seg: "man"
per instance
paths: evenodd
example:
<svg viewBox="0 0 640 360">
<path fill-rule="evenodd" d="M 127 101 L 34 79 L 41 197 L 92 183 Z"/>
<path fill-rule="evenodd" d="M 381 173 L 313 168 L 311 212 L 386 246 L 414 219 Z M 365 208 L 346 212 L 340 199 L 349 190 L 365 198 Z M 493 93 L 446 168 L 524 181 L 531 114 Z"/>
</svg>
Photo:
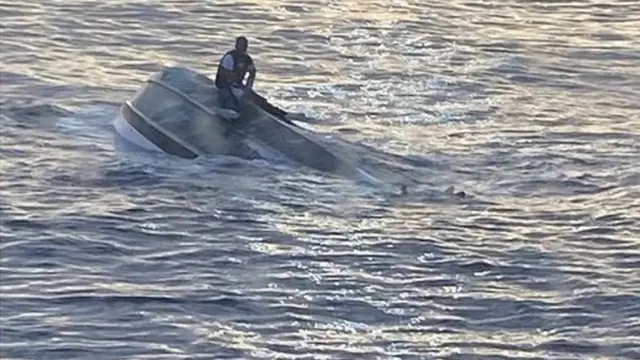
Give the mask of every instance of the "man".
<svg viewBox="0 0 640 360">
<path fill-rule="evenodd" d="M 254 92 L 252 88 L 256 74 L 256 70 L 251 56 L 247 54 L 248 46 L 248 41 L 246 37 L 242 36 L 236 38 L 235 49 L 228 51 L 222 58 L 219 64 L 215 80 L 215 84 L 219 91 L 220 102 L 222 107 L 234 110 L 240 112 L 240 99 L 243 98 L 253 102 L 267 112 L 290 123 L 292 119 L 299 119 L 305 116 L 302 114 L 289 113 L 272 105 L 263 97 Z M 248 73 L 249 76 L 245 83 L 242 82 Z"/>
</svg>

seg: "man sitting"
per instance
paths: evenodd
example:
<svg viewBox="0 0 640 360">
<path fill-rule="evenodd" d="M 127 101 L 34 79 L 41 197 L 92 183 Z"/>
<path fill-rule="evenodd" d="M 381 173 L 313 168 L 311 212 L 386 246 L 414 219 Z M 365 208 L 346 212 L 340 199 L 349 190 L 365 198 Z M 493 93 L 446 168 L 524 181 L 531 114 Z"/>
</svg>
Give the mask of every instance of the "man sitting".
<svg viewBox="0 0 640 360">
<path fill-rule="evenodd" d="M 251 56 L 247 53 L 248 47 L 248 41 L 246 37 L 242 36 L 236 38 L 235 49 L 229 51 L 221 58 L 215 80 L 215 84 L 218 89 L 221 106 L 225 108 L 240 112 L 240 99 L 243 98 L 253 102 L 264 110 L 280 119 L 290 122 L 294 119 L 298 119 L 305 118 L 304 114 L 290 113 L 272 105 L 263 97 L 256 93 L 252 89 L 256 74 L 256 70 Z M 248 74 L 250 75 L 244 84 L 244 78 Z"/>
</svg>

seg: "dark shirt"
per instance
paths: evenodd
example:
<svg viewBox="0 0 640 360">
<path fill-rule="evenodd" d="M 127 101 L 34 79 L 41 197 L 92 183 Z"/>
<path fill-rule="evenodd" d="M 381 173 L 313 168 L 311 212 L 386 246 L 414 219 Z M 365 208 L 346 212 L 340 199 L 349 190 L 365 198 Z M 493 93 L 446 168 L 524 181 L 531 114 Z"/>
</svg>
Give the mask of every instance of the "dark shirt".
<svg viewBox="0 0 640 360">
<path fill-rule="evenodd" d="M 240 53 L 235 50 L 231 50 L 224 55 L 219 63 L 215 81 L 216 86 L 219 88 L 224 88 L 233 85 L 237 85 L 242 86 L 242 82 L 247 73 L 255 73 L 255 68 L 251 56 L 245 53 Z M 223 74 L 224 70 L 231 71 L 231 76 L 227 77 Z"/>
</svg>

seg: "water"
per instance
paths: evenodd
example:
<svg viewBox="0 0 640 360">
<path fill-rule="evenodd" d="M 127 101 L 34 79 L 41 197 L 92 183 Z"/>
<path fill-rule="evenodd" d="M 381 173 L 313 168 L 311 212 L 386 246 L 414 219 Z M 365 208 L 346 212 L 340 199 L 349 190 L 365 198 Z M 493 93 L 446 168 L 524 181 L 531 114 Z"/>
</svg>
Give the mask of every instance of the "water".
<svg viewBox="0 0 640 360">
<path fill-rule="evenodd" d="M 640 359 L 640 6 L 634 1 L 533 2 L 529 1 L 354 1 L 260 2 L 68 0 L 0 2 L 2 17 L 0 92 L 0 215 L 1 253 L 0 351 L 3 359 L 271 359 L 275 358 L 488 359 Z M 275 103 L 319 118 L 312 128 L 347 142 L 371 168 L 404 179 L 416 179 L 409 196 L 398 196 L 357 182 L 282 164 L 226 158 L 187 161 L 136 151 L 120 144 L 110 124 L 121 101 L 130 97 L 150 74 L 168 65 L 181 64 L 213 76 L 217 60 L 239 34 L 247 35 L 258 70 L 257 88 Z M 463 200 L 443 192 L 450 184 L 471 194 Z"/>
</svg>

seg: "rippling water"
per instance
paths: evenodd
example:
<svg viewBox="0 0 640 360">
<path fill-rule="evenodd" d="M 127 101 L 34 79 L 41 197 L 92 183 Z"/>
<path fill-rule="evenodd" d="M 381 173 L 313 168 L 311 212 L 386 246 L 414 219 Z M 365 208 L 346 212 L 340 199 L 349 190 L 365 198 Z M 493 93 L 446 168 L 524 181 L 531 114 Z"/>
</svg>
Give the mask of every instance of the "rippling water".
<svg viewBox="0 0 640 360">
<path fill-rule="evenodd" d="M 0 352 L 3 359 L 207 359 L 234 358 L 419 359 L 640 359 L 640 6 L 634 1 L 385 1 L 123 1 L 57 0 L 12 2 L 0 0 L 2 18 L 0 92 L 0 217 L 1 253 Z M 217 60 L 239 34 L 247 35 L 258 70 L 257 88 L 276 103 L 318 117 L 314 129 L 342 140 L 369 165 L 400 178 L 416 180 L 409 196 L 396 196 L 353 181 L 290 166 L 229 158 L 188 161 L 138 152 L 119 143 L 110 123 L 121 101 L 130 97 L 150 74 L 168 65 L 181 64 L 213 76 Z M 455 200 L 442 191 L 452 184 L 471 196 Z"/>
</svg>

